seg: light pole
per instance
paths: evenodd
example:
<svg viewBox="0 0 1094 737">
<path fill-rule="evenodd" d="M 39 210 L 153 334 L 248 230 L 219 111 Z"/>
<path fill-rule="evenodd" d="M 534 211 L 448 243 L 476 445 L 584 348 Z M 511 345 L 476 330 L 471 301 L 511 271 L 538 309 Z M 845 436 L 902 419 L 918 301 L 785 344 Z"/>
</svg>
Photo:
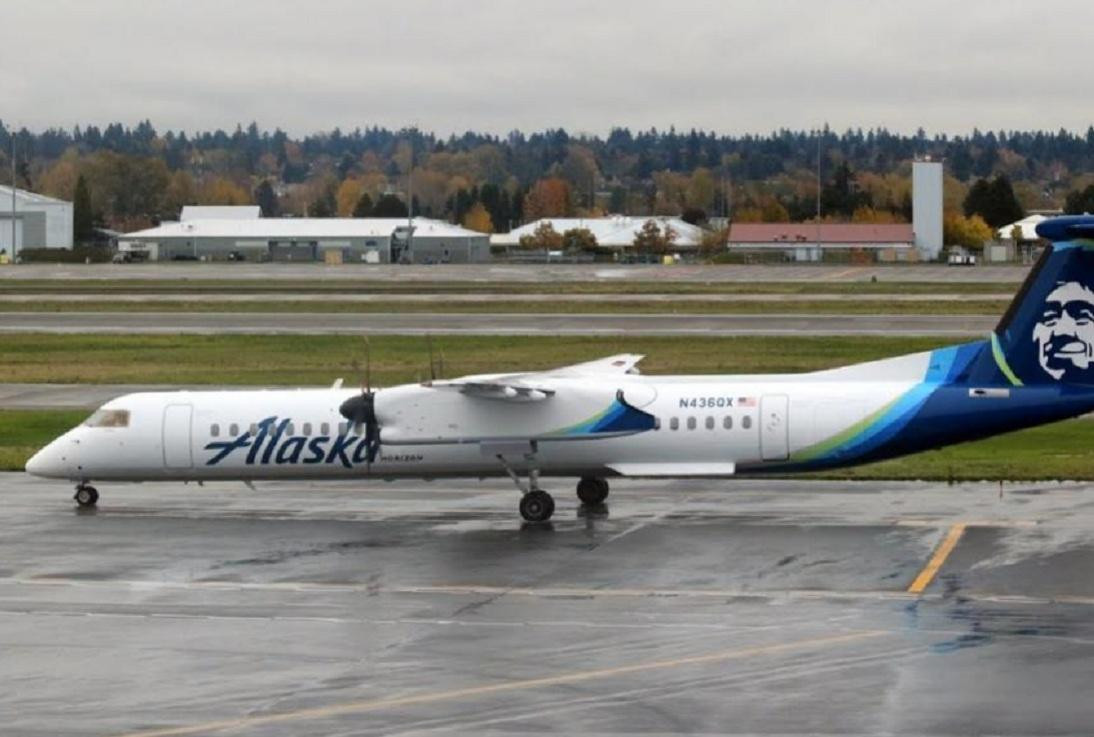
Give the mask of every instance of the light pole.
<svg viewBox="0 0 1094 737">
<path fill-rule="evenodd" d="M 10 132 L 11 144 L 11 250 L 11 263 L 13 266 L 16 262 L 16 239 L 17 235 L 16 220 L 17 197 L 16 192 L 17 183 L 16 178 L 16 148 L 14 131 Z"/>
</svg>

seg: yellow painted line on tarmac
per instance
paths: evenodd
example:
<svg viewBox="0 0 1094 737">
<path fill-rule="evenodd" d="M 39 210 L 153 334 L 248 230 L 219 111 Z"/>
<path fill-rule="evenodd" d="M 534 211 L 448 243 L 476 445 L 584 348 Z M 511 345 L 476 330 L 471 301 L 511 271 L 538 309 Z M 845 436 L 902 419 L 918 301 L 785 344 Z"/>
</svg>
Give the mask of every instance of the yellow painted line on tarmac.
<svg viewBox="0 0 1094 737">
<path fill-rule="evenodd" d="M 825 279 L 829 281 L 839 279 L 856 273 L 861 271 L 863 267 L 854 267 L 828 275 Z"/>
<path fill-rule="evenodd" d="M 967 526 L 967 523 L 955 523 L 949 530 L 941 543 L 934 552 L 927 564 L 919 573 L 907 590 L 908 593 L 917 594 L 922 593 L 934 578 L 946 560 L 955 548 L 963 535 Z"/>
<path fill-rule="evenodd" d="M 608 668 L 578 671 L 552 676 L 442 691 L 428 692 L 400 697 L 355 701 L 265 715 L 247 716 L 203 723 L 128 733 L 121 737 L 175 737 L 257 727 L 268 725 L 378 711 L 385 709 L 475 698 L 487 695 L 571 684 L 638 673 L 793 652 L 804 649 L 830 647 L 880 637 L 890 633 L 880 630 L 865 631 L 768 645 L 732 649 L 708 654 L 664 660 L 649 661 Z"/>
</svg>

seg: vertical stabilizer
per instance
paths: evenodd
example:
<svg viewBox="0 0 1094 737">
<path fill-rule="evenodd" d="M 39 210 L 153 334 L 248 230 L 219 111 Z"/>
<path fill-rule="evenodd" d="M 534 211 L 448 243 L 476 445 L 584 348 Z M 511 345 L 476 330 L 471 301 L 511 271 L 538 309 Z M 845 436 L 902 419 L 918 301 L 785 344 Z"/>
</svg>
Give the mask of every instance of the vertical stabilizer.
<svg viewBox="0 0 1094 737">
<path fill-rule="evenodd" d="M 999 371 L 1014 385 L 1065 383 L 1094 385 L 1094 215 L 1048 219 L 1037 226 L 1037 234 L 1051 242 L 1033 269 L 992 335 L 992 354 Z"/>
</svg>

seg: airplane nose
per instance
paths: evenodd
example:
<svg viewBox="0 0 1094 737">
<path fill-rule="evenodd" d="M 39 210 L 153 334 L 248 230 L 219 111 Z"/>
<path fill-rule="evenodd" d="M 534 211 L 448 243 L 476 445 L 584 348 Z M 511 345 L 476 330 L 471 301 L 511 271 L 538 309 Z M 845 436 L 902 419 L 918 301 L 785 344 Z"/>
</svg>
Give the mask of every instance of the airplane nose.
<svg viewBox="0 0 1094 737">
<path fill-rule="evenodd" d="M 34 454 L 27 462 L 24 470 L 29 474 L 41 477 L 51 477 L 64 476 L 64 465 L 55 443 L 51 443 Z"/>
</svg>

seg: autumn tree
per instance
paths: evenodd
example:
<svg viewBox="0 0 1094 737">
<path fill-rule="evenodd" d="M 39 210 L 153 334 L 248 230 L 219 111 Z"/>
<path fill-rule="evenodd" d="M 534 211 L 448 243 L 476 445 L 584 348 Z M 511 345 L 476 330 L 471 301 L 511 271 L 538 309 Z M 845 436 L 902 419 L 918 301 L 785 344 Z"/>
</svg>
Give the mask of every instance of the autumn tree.
<svg viewBox="0 0 1094 737">
<path fill-rule="evenodd" d="M 337 213 L 339 217 L 347 217 L 351 216 L 356 205 L 364 191 L 362 182 L 355 178 L 346 178 L 338 186 L 335 197 Z"/>
<path fill-rule="evenodd" d="M 202 187 L 200 197 L 203 204 L 212 205 L 240 206 L 250 204 L 251 198 L 247 191 L 234 182 L 222 177 L 214 177 Z"/>
<path fill-rule="evenodd" d="M 309 217 L 318 218 L 329 218 L 337 216 L 336 188 L 333 181 L 322 188 L 317 196 L 307 205 L 307 213 Z"/>
<path fill-rule="evenodd" d="M 567 251 L 579 251 L 589 253 L 594 253 L 599 250 L 599 245 L 595 236 L 592 231 L 586 228 L 572 228 L 563 232 L 562 237 L 562 247 Z"/>
<path fill-rule="evenodd" d="M 490 214 L 482 202 L 475 202 L 463 218 L 463 226 L 471 230 L 482 233 L 494 233 L 494 226 Z"/>
<path fill-rule="evenodd" d="M 981 216 L 977 215 L 966 217 L 956 213 L 950 213 L 943 218 L 943 240 L 946 245 L 959 246 L 969 249 L 979 249 L 983 247 L 984 243 L 993 238 L 994 231 Z"/>
<path fill-rule="evenodd" d="M 548 217 L 563 217 L 571 215 L 573 210 L 571 187 L 565 180 L 557 177 L 552 177 L 537 181 L 528 192 L 524 200 L 523 214 L 526 220 L 532 221 Z"/>
<path fill-rule="evenodd" d="M 662 255 L 669 252 L 676 238 L 676 233 L 667 223 L 662 231 L 656 220 L 650 219 L 645 222 L 635 237 L 633 245 L 638 253 L 649 255 Z"/>
<path fill-rule="evenodd" d="M 557 232 L 549 221 L 543 221 L 535 229 L 532 234 L 523 235 L 519 240 L 519 244 L 521 248 L 530 249 L 537 249 L 557 250 L 562 248 L 563 242 L 562 235 Z"/>
</svg>

